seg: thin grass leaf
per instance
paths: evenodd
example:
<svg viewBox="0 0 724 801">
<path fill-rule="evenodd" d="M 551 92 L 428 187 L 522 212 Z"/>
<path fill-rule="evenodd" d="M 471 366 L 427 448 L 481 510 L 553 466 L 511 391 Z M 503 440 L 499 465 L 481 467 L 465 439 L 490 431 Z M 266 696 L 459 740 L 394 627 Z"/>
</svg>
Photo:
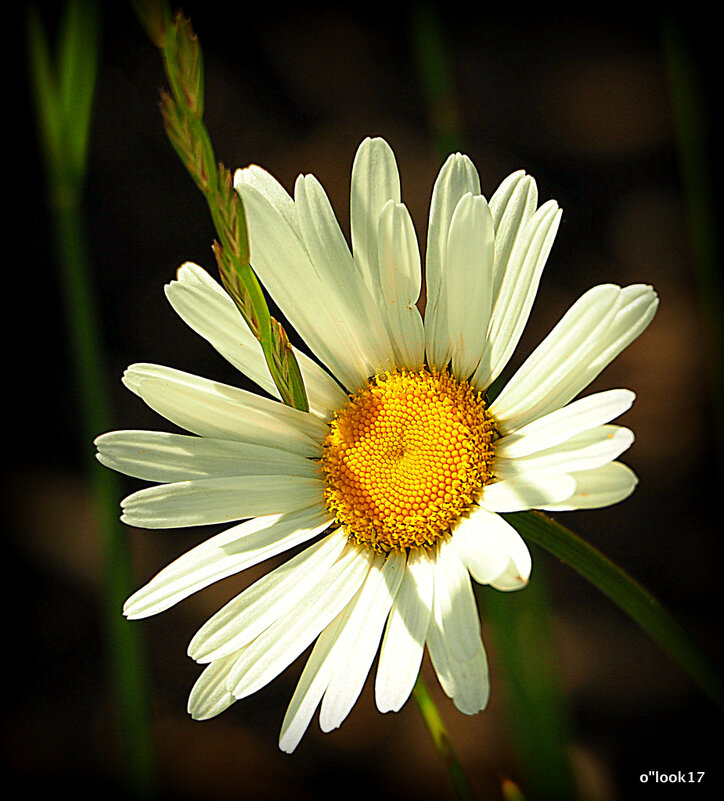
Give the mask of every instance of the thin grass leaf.
<svg viewBox="0 0 724 801">
<path fill-rule="evenodd" d="M 91 271 L 82 205 L 83 179 L 86 169 L 87 146 L 91 122 L 100 29 L 96 5 L 73 0 L 66 8 L 61 29 L 57 63 L 53 59 L 38 11 L 30 7 L 28 15 L 28 37 L 31 77 L 40 142 L 47 169 L 48 189 L 61 301 L 65 310 L 66 328 L 79 408 L 81 434 L 85 443 L 110 427 L 111 417 L 106 399 L 109 395 L 103 378 L 105 361 L 99 339 L 99 322 L 91 286 Z M 148 714 L 148 683 L 139 633 L 125 622 L 118 611 L 133 587 L 125 533 L 118 520 L 117 505 L 120 490 L 114 475 L 103 469 L 89 452 L 87 469 L 103 548 L 106 631 L 113 696 L 117 711 L 125 782 L 131 798 L 152 798 L 155 793 L 155 770 Z"/>
<path fill-rule="evenodd" d="M 456 797 L 461 801 L 475 801 L 471 786 L 455 752 L 446 728 L 421 674 L 420 674 L 413 689 L 413 696 L 433 742 L 435 748 L 443 762 L 450 778 Z"/>
<path fill-rule="evenodd" d="M 41 123 L 38 130 L 42 141 L 42 149 L 48 167 L 59 163 L 62 150 L 61 132 L 62 116 L 59 103 L 60 97 L 56 82 L 48 40 L 36 7 L 30 7 L 28 11 L 28 40 L 29 70 L 32 90 L 39 119 Z"/>
<path fill-rule="evenodd" d="M 628 615 L 681 666 L 710 698 L 724 708 L 724 685 L 720 673 L 707 656 L 657 600 L 634 579 L 602 553 L 571 531 L 542 513 L 530 511 L 503 515 L 524 538 L 539 545 L 571 567 L 605 594 Z"/>
<path fill-rule="evenodd" d="M 572 737 L 558 678 L 559 670 L 554 631 L 543 566 L 535 557 L 535 578 L 523 592 L 505 593 L 477 586 L 477 594 L 481 607 L 481 615 L 490 633 L 489 639 L 500 676 L 501 688 L 507 713 L 504 723 L 508 738 L 520 761 L 521 780 L 526 798 L 530 801 L 554 799 L 558 801 L 568 801 L 576 798 L 575 784 L 567 749 Z"/>
<path fill-rule="evenodd" d="M 82 169 L 85 164 L 87 147 L 90 131 L 91 110 L 96 82 L 99 39 L 98 31 L 99 21 L 97 12 L 93 2 L 73 2 L 68 4 L 61 23 L 58 58 L 59 97 L 64 129 L 68 132 L 66 158 L 70 159 L 75 169 Z"/>
</svg>

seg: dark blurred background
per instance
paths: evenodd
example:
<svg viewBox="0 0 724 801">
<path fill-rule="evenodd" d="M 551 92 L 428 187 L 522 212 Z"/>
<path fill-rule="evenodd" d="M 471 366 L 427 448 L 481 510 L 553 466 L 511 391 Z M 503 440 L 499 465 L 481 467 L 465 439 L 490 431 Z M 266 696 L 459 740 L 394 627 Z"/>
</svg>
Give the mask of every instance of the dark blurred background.
<svg viewBox="0 0 724 801">
<path fill-rule="evenodd" d="M 478 4 L 465 10 L 440 2 L 434 7 L 451 59 L 460 127 L 487 197 L 508 173 L 522 167 L 537 178 L 541 200 L 556 198 L 565 212 L 525 336 L 514 358 L 517 365 L 579 295 L 595 283 L 652 283 L 661 295 L 660 311 L 648 331 L 604 372 L 591 389 L 630 387 L 639 399 L 620 422 L 634 429 L 637 441 L 624 458 L 642 479 L 634 496 L 614 508 L 558 516 L 642 582 L 720 663 L 720 477 L 710 378 L 712 347 L 702 311 L 661 33 L 665 7 L 598 6 L 598 13 Z M 78 412 L 44 200 L 44 181 L 27 100 L 20 142 L 24 175 L 13 200 L 21 220 L 9 233 L 16 255 L 6 271 L 6 381 L 9 445 L 2 476 L 8 597 L 3 634 L 7 674 L 0 739 L 6 775 L 29 792 L 59 791 L 120 796 L 124 769 L 118 758 L 104 636 L 100 552 L 85 472 L 92 444 L 78 436 Z M 255 10 L 210 1 L 183 3 L 201 40 L 206 70 L 206 120 L 219 158 L 231 168 L 255 162 L 269 169 L 290 191 L 299 172 L 312 172 L 322 181 L 347 232 L 350 170 L 355 148 L 366 135 L 384 135 L 397 154 L 405 200 L 424 243 L 431 187 L 441 164 L 411 41 L 414 8 L 374 2 L 345 7 L 320 2 L 289 10 L 269 3 Z M 214 234 L 205 203 L 165 138 L 157 97 L 165 81 L 159 56 L 125 3 L 103 4 L 103 47 L 93 123 L 86 205 L 96 295 L 101 314 L 109 399 L 118 429 L 167 427 L 119 383 L 123 368 L 136 361 L 157 362 L 238 385 L 242 380 L 206 343 L 186 328 L 164 299 L 163 288 L 183 261 L 192 260 L 216 272 L 210 247 Z M 318 799 L 352 793 L 371 798 L 451 798 L 448 783 L 413 702 L 396 715 L 379 715 L 369 685 L 340 731 L 323 736 L 315 720 L 294 756 L 277 751 L 278 729 L 301 668 L 301 659 L 264 690 L 209 722 L 195 723 L 185 714 L 187 694 L 199 671 L 184 652 L 191 635 L 219 606 L 267 569 L 265 565 L 204 591 L 160 616 L 139 623 L 150 660 L 153 718 L 163 794 L 167 799 Z M 607 599 L 572 571 L 536 548 L 534 556 L 546 576 L 554 612 L 556 653 L 572 728 L 571 754 L 584 801 L 640 798 L 643 772 L 707 771 L 704 784 L 676 788 L 679 797 L 706 797 L 721 784 L 721 716 L 685 673 Z M 495 642 L 488 641 L 493 677 L 490 709 L 470 719 L 459 714 L 430 681 L 460 757 L 480 798 L 500 798 L 501 777 L 518 775 L 501 712 L 505 676 L 496 671 Z M 208 530 L 128 531 L 137 587 L 173 558 L 209 534 Z M 706 16 L 690 5 L 670 19 L 693 53 L 708 116 L 718 104 L 715 41 Z M 45 19 L 51 27 L 58 9 L 47 3 Z"/>
</svg>

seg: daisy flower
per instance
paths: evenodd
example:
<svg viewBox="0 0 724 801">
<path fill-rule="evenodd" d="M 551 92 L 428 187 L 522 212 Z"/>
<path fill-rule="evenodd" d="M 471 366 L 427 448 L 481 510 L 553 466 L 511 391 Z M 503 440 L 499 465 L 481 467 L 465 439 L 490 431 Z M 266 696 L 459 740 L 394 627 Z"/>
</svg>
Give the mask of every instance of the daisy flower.
<svg viewBox="0 0 724 801">
<path fill-rule="evenodd" d="M 123 611 L 132 620 L 159 613 L 213 582 L 293 549 L 295 554 L 231 600 L 202 626 L 190 642 L 189 656 L 206 666 L 191 692 L 188 709 L 195 719 L 208 719 L 267 684 L 313 645 L 281 727 L 280 748 L 292 752 L 318 709 L 323 731 L 338 727 L 354 706 L 379 651 L 374 688 L 379 711 L 399 711 L 413 689 L 426 647 L 442 688 L 462 713 L 473 714 L 485 708 L 489 694 L 488 670 L 471 579 L 505 592 L 525 587 L 532 569 L 528 547 L 501 513 L 533 509 L 557 511 L 607 506 L 627 497 L 638 483 L 633 471 L 615 459 L 634 442 L 632 431 L 609 422 L 630 408 L 635 394 L 618 388 L 574 399 L 651 321 L 659 300 L 649 285 L 597 285 L 580 297 L 490 403 L 486 391 L 508 363 L 526 324 L 562 214 L 554 200 L 539 205 L 536 182 L 522 171 L 512 173 L 486 201 L 472 160 L 458 153 L 448 157 L 433 187 L 425 256 L 427 301 L 423 318 L 417 307 L 422 281 L 420 249 L 411 217 L 402 201 L 394 152 L 382 138 L 365 139 L 351 169 L 350 249 L 322 186 L 311 174 L 297 178 L 293 199 L 269 173 L 254 165 L 236 172 L 235 182 L 248 216 L 252 264 L 261 282 L 315 357 L 295 351 L 310 402 L 308 413 L 280 403 L 261 350 L 226 291 L 200 267 L 187 262 L 166 289 L 168 300 L 183 320 L 271 398 L 154 364 L 132 364 L 122 381 L 157 413 L 191 434 L 120 430 L 97 438 L 98 458 L 108 467 L 156 484 L 124 499 L 122 520 L 135 527 L 158 528 L 235 523 L 174 561 L 128 599 Z"/>
</svg>

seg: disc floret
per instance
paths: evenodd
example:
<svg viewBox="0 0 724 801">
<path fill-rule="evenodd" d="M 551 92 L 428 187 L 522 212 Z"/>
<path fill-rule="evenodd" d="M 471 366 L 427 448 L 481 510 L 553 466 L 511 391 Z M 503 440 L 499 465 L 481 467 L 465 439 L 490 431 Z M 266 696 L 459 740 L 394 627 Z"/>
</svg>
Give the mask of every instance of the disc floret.
<svg viewBox="0 0 724 801">
<path fill-rule="evenodd" d="M 492 476 L 494 422 L 486 409 L 484 398 L 464 380 L 458 381 L 447 372 L 425 368 L 419 371 L 396 370 L 375 376 L 335 414 L 323 447 L 321 465 L 325 480 L 324 499 L 338 521 L 358 543 L 379 551 L 430 546 L 449 531 L 454 522 L 469 511 Z"/>
</svg>

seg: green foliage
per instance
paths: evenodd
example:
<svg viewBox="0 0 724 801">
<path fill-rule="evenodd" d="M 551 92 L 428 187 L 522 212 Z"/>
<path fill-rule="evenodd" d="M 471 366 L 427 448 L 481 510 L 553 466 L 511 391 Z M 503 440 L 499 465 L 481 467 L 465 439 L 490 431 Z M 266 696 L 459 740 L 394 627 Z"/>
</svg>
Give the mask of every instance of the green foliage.
<svg viewBox="0 0 724 801">
<path fill-rule="evenodd" d="M 628 615 L 679 664 L 714 702 L 724 707 L 724 685 L 720 673 L 706 655 L 656 599 L 626 572 L 595 548 L 577 535 L 541 512 L 530 511 L 503 515 L 525 539 L 536 543 L 571 567 L 605 594 Z"/>
<path fill-rule="evenodd" d="M 31 6 L 28 13 L 28 57 L 41 150 L 45 161 L 61 301 L 64 311 L 84 444 L 110 427 L 111 418 L 104 378 L 105 359 L 101 348 L 82 204 L 100 40 L 100 20 L 95 3 L 71 0 L 66 5 L 59 30 L 57 56 L 52 54 L 38 10 Z M 135 798 L 151 798 L 155 791 L 155 769 L 150 729 L 147 674 L 138 631 L 121 617 L 121 606 L 133 586 L 125 531 L 118 520 L 117 505 L 120 490 L 115 475 L 105 469 L 89 454 L 87 465 L 103 550 L 106 631 L 113 697 L 116 704 L 125 780 L 130 795 Z"/>
</svg>

